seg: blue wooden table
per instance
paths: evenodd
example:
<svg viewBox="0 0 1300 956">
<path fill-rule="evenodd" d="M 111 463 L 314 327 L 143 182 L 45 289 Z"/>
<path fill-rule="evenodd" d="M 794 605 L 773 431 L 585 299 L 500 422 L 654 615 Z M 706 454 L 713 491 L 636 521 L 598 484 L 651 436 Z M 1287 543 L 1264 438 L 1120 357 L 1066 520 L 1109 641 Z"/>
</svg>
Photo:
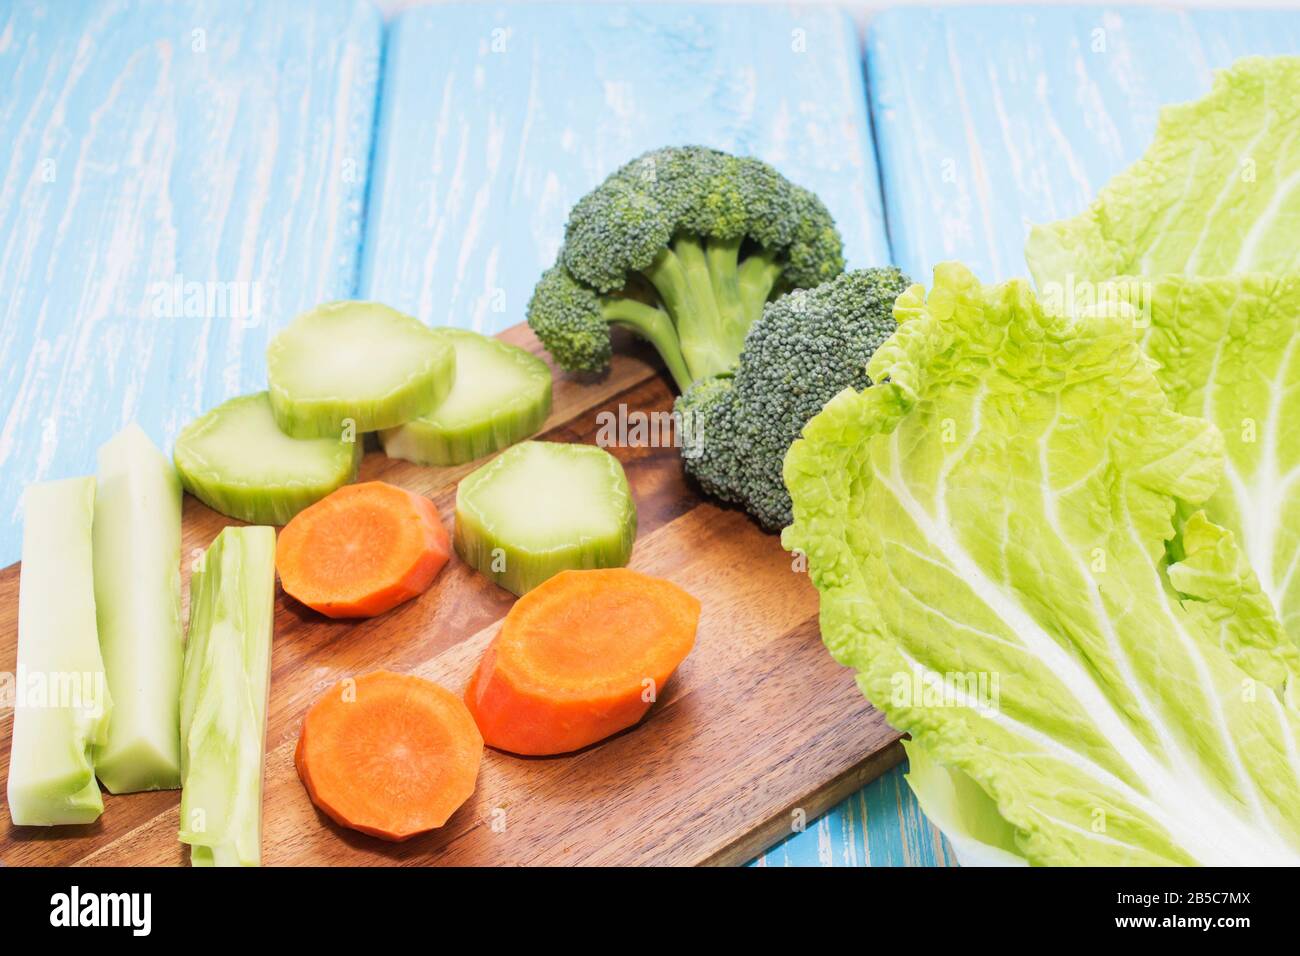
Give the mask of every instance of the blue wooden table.
<svg viewBox="0 0 1300 956">
<path fill-rule="evenodd" d="M 133 418 L 165 448 L 188 419 L 232 395 L 262 387 L 267 338 L 298 312 L 320 301 L 356 295 L 382 300 L 433 322 L 496 331 L 520 321 L 536 276 L 552 261 L 571 202 L 628 158 L 664 143 L 698 142 L 762 157 L 823 197 L 842 229 L 850 267 L 894 261 L 920 280 L 943 258 L 961 258 L 988 280 L 1024 273 L 1022 245 L 1029 223 L 1072 215 L 1147 144 L 1160 105 L 1208 90 L 1211 69 L 1246 53 L 1300 52 L 1300 17 L 1292 12 L 1242 14 L 1099 8 L 893 10 L 871 20 L 864 48 L 853 20 L 837 9 L 766 6 L 452 4 L 411 10 L 386 25 L 366 0 L 181 0 L 0 0 L 0 564 L 18 558 L 20 491 L 28 481 L 91 472 L 95 447 Z M 949 865 L 953 856 L 895 770 L 759 859 L 759 865 Z"/>
</svg>

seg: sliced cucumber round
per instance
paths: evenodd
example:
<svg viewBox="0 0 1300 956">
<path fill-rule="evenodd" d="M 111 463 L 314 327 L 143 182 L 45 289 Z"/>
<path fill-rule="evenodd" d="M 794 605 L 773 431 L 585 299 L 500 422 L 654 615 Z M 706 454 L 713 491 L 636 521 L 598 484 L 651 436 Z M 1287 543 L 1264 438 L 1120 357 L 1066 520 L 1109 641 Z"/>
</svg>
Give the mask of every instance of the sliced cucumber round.
<svg viewBox="0 0 1300 956">
<path fill-rule="evenodd" d="M 339 438 L 294 439 L 278 428 L 266 391 L 231 399 L 190 423 L 177 438 L 174 454 L 176 468 L 185 489 L 213 509 L 228 516 L 251 523 L 282 525 L 304 508 L 355 478 L 362 451 L 362 440 L 346 441 Z"/>
<path fill-rule="evenodd" d="M 454 379 L 455 350 L 447 339 L 413 317 L 377 303 L 357 301 L 328 303 L 300 316 L 275 336 L 267 350 L 267 370 L 271 403 L 277 423 L 284 432 L 296 438 L 310 438 L 350 436 L 400 425 L 434 409 L 450 391 Z"/>
<path fill-rule="evenodd" d="M 454 536 L 455 549 L 463 560 L 513 593 L 520 596 L 562 570 L 624 566 L 628 562 L 636 532 L 636 510 L 623 468 L 615 457 L 597 446 L 530 441 L 512 447 L 465 478 L 458 487 Z"/>
<path fill-rule="evenodd" d="M 425 465 L 454 465 L 477 459 L 522 440 L 540 429 L 551 408 L 552 380 L 547 364 L 522 348 L 468 330 L 439 328 L 435 331 L 454 346 L 456 372 L 451 390 L 432 412 L 397 427 L 383 431 L 380 436 L 386 455 Z"/>
</svg>

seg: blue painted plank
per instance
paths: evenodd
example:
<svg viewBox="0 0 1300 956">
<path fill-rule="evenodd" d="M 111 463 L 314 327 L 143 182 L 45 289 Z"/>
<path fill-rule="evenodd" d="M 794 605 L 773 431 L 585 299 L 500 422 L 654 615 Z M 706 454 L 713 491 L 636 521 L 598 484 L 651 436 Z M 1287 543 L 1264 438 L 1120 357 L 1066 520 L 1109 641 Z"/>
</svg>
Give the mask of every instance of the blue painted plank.
<svg viewBox="0 0 1300 956">
<path fill-rule="evenodd" d="M 28 481 L 92 472 L 96 446 L 133 418 L 165 449 L 185 422 L 228 396 L 264 386 L 263 350 L 269 335 L 296 313 L 323 300 L 351 295 L 355 283 L 383 28 L 376 10 L 360 0 L 329 0 L 312 4 L 204 0 L 183 4 L 130 0 L 0 4 L 0 380 L 0 565 L 17 559 L 20 491 Z"/>
<path fill-rule="evenodd" d="M 958 861 L 936 827 L 925 818 L 903 778 L 905 766 L 890 771 L 810 825 L 805 832 L 791 835 L 754 862 L 759 866 L 954 866 Z"/>
<path fill-rule="evenodd" d="M 1027 274 L 1022 249 L 1030 224 L 1072 216 L 1082 210 L 1110 177 L 1140 156 L 1153 134 L 1160 106 L 1201 96 L 1210 88 L 1211 71 L 1247 54 L 1300 53 L 1300 19 L 1294 11 L 1179 11 L 1149 8 L 1062 7 L 899 9 L 882 14 L 869 24 L 867 40 L 868 81 L 891 240 L 897 265 L 924 281 L 938 261 L 960 259 L 988 282 Z"/>
<path fill-rule="evenodd" d="M 760 157 L 821 196 L 839 223 L 851 264 L 866 265 L 888 259 L 856 30 L 843 13 L 823 8 L 650 5 L 635 7 L 592 5 L 453 4 L 411 10 L 390 27 L 363 263 L 363 293 L 431 321 L 494 332 L 519 322 L 538 276 L 553 261 L 570 205 L 617 166 L 648 149 L 672 143 L 700 143 Z"/>
</svg>

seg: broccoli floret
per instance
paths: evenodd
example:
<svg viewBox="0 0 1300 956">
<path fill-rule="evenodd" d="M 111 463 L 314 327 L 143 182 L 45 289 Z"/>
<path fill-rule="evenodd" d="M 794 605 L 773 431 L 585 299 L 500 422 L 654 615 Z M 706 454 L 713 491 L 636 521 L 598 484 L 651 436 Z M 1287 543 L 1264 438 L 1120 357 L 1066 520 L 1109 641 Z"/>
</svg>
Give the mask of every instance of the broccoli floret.
<svg viewBox="0 0 1300 956">
<path fill-rule="evenodd" d="M 609 324 L 626 326 L 652 341 L 682 392 L 695 381 L 726 372 L 736 364 L 747 333 L 767 302 L 794 289 L 818 283 L 843 271 L 841 240 L 830 214 L 813 193 L 792 184 L 764 162 L 692 145 L 654 150 L 623 166 L 573 207 L 557 262 L 541 279 L 528 306 L 528 322 L 561 367 L 573 371 L 600 371 L 610 360 Z"/>
<path fill-rule="evenodd" d="M 791 500 L 782 478 L 784 456 L 807 422 L 845 386 L 861 390 L 871 384 L 864 368 L 874 352 L 896 328 L 892 313 L 895 299 L 911 282 L 899 269 L 887 267 L 845 273 L 815 288 L 793 292 L 768 307 L 749 332 L 735 373 L 699 381 L 676 400 L 683 434 L 682 454 L 686 469 L 708 494 L 744 507 L 766 530 L 777 530 L 791 523 Z"/>
</svg>

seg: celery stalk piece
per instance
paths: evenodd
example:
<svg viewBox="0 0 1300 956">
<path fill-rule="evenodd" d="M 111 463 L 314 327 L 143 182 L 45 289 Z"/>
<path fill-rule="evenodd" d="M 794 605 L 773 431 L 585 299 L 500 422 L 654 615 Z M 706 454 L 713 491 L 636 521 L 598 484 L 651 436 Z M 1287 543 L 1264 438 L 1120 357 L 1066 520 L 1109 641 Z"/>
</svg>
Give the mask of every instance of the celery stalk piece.
<svg viewBox="0 0 1300 956">
<path fill-rule="evenodd" d="M 225 527 L 202 557 L 191 578 L 191 608 L 180 699 L 182 782 L 180 840 L 192 846 L 191 861 L 195 866 L 259 866 L 261 855 L 261 808 L 275 587 L 275 532 L 270 526 Z"/>
<path fill-rule="evenodd" d="M 434 330 L 454 346 L 456 374 L 450 391 L 432 412 L 397 427 L 379 433 L 386 455 L 425 465 L 454 465 L 477 459 L 515 443 L 535 433 L 543 424 L 551 408 L 552 381 L 549 367 L 541 359 L 516 346 L 467 330 L 446 328 Z"/>
<path fill-rule="evenodd" d="M 343 301 L 324 304 L 302 315 L 275 336 L 267 350 L 267 371 L 272 406 L 279 428 L 296 438 L 336 437 L 350 430 L 356 434 L 397 426 L 433 410 L 451 389 L 455 371 L 455 351 L 451 344 L 417 319 L 377 303 L 360 301 Z"/>
<path fill-rule="evenodd" d="M 627 564 L 636 534 L 637 514 L 625 473 L 617 458 L 597 446 L 534 441 L 525 441 L 510 448 L 466 477 L 457 488 L 454 547 L 464 561 L 519 596 L 563 570 L 617 567 Z"/>
<path fill-rule="evenodd" d="M 105 741 L 112 706 L 97 634 L 93 576 L 92 533 L 95 493 L 95 478 L 87 477 L 32 484 L 26 489 L 19 603 L 19 625 L 16 694 L 7 794 L 11 821 L 16 825 L 88 824 L 99 817 L 104 807 L 93 767 L 93 748 Z"/>
<path fill-rule="evenodd" d="M 249 523 L 283 525 L 304 508 L 355 479 L 363 447 L 360 435 L 302 440 L 285 435 L 276 424 L 266 391 L 230 399 L 187 425 L 178 437 L 174 452 L 175 465 L 186 490 L 217 512 Z"/>
<path fill-rule="evenodd" d="M 94 760 L 97 777 L 111 793 L 124 793 L 180 787 L 179 693 L 183 646 L 180 603 L 181 487 L 174 468 L 137 425 L 132 424 L 99 449 L 93 532 L 94 588 L 99 639 L 110 694 L 115 704 L 105 744 L 95 749 Z"/>
</svg>

